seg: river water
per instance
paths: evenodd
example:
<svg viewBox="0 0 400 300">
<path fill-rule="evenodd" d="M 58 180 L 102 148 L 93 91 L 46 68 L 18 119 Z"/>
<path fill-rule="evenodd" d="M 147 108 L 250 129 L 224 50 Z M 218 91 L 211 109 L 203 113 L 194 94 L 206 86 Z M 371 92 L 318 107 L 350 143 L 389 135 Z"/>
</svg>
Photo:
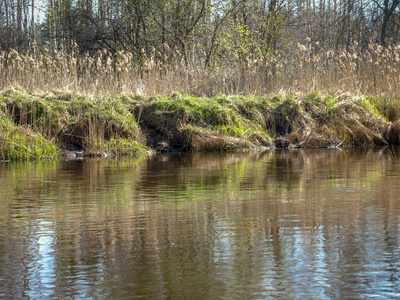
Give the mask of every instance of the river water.
<svg viewBox="0 0 400 300">
<path fill-rule="evenodd" d="M 0 164 L 0 299 L 88 299 L 335 299 L 400 299 L 400 148 L 389 147 L 380 149 L 342 149 L 273 151 L 249 154 L 160 155 L 148 160 L 122 160 L 118 161 L 96 160 Z"/>
</svg>

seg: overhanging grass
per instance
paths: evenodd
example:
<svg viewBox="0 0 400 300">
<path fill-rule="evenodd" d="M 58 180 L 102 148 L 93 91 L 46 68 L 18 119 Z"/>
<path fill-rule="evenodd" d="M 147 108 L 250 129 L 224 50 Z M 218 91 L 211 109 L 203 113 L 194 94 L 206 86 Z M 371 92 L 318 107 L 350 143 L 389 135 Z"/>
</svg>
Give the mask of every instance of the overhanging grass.
<svg viewBox="0 0 400 300">
<path fill-rule="evenodd" d="M 197 151 L 210 150 L 252 149 L 256 147 L 271 146 L 274 141 L 276 146 L 281 147 L 281 139 L 286 139 L 283 145 L 295 147 L 324 147 L 342 145 L 381 145 L 396 142 L 387 134 L 397 120 L 395 116 L 399 108 L 396 100 L 392 99 L 343 94 L 334 96 L 313 92 L 306 94 L 276 95 L 270 98 L 266 97 L 220 96 L 211 98 L 203 97 L 195 97 L 177 94 L 171 97 L 162 97 L 142 98 L 137 105 L 136 115 L 141 117 L 142 122 L 149 128 L 174 139 L 179 139 L 188 149 Z"/>
<path fill-rule="evenodd" d="M 325 147 L 341 145 L 373 145 L 396 144 L 400 142 L 400 124 L 398 120 L 400 106 L 395 98 L 349 95 L 330 95 L 313 92 L 306 94 L 279 94 L 272 97 L 238 96 L 195 97 L 187 95 L 175 94 L 170 97 L 163 96 L 147 97 L 134 95 L 130 96 L 105 96 L 75 95 L 67 92 L 41 93 L 29 93 L 12 89 L 0 91 L 0 109 L 3 122 L 3 157 L 14 156 L 12 149 L 6 150 L 4 139 L 9 132 L 22 132 L 31 139 L 34 137 L 44 145 L 48 143 L 61 149 L 82 148 L 87 155 L 100 155 L 104 153 L 115 155 L 147 155 L 149 151 L 145 144 L 169 151 L 174 147 L 179 150 L 194 151 L 242 151 L 272 147 Z M 43 157 L 49 156 L 46 146 L 42 146 Z M 18 148 L 18 142 L 9 140 L 7 144 Z M 25 148 L 21 147 L 18 151 L 22 153 Z M 33 151 L 40 153 L 37 147 Z M 33 154 L 26 155 L 17 158 L 23 158 Z"/>
<path fill-rule="evenodd" d="M 84 150 L 86 154 L 95 155 L 105 153 L 119 155 L 140 155 L 147 152 L 141 132 L 131 112 L 132 100 L 125 97 L 93 97 L 60 92 L 48 94 L 37 93 L 33 94 L 26 93 L 12 89 L 8 89 L 0 93 L 0 109 L 16 126 L 28 128 L 41 134 L 58 145 L 61 150 L 71 148 Z"/>
</svg>

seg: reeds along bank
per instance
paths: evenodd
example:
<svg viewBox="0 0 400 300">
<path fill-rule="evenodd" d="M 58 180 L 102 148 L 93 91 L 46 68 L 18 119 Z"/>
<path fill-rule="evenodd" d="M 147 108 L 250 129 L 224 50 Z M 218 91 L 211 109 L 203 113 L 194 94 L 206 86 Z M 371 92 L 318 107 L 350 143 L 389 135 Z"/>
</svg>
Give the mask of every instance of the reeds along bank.
<svg viewBox="0 0 400 300">
<path fill-rule="evenodd" d="M 292 49 L 275 56 L 260 56 L 244 60 L 237 57 L 217 61 L 212 65 L 205 67 L 204 59 L 188 61 L 175 49 L 170 49 L 167 44 L 163 54 L 153 49 L 147 53 L 143 50 L 139 55 L 124 51 L 112 53 L 103 50 L 93 53 L 80 53 L 76 46 L 69 51 L 50 51 L 45 48 L 39 51 L 28 53 L 19 53 L 14 50 L 0 53 L 0 89 L 15 87 L 25 90 L 39 90 L 43 91 L 62 90 L 87 94 L 133 94 L 152 95 L 159 94 L 170 95 L 176 92 L 193 95 L 242 94 L 262 95 L 280 93 L 319 91 L 333 94 L 347 92 L 359 94 L 399 96 L 400 92 L 400 45 L 389 44 L 385 47 L 371 43 L 364 50 L 355 42 L 351 48 L 335 50 L 322 48 L 316 43 L 309 42 L 305 44 L 297 44 Z"/>
</svg>

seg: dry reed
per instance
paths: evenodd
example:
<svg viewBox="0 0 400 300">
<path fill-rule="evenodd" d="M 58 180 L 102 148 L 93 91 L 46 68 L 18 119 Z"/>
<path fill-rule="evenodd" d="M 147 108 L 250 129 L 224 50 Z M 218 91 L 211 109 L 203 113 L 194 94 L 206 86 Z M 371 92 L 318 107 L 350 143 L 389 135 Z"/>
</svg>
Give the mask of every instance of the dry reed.
<svg viewBox="0 0 400 300">
<path fill-rule="evenodd" d="M 298 44 L 295 50 L 275 56 L 265 57 L 246 62 L 245 67 L 241 61 L 205 68 L 201 61 L 185 63 L 179 51 L 165 47 L 165 53 L 161 54 L 153 49 L 148 55 L 144 51 L 137 55 L 122 50 L 114 54 L 106 51 L 99 51 L 90 55 L 86 53 L 80 53 L 76 46 L 70 51 L 51 51 L 45 48 L 40 53 L 22 54 L 12 50 L 8 52 L 0 52 L 0 89 L 15 87 L 25 90 L 40 90 L 45 92 L 57 90 L 62 90 L 74 93 L 93 94 L 132 94 L 153 95 L 157 94 L 170 95 L 176 92 L 193 95 L 240 94 L 264 95 L 282 92 L 308 92 L 312 90 L 333 94 L 347 92 L 362 94 L 400 96 L 400 45 L 390 45 L 385 48 L 372 42 L 367 49 L 362 49 L 355 43 L 351 49 L 330 50 L 319 48 L 317 44 L 310 43 L 305 45 Z"/>
</svg>

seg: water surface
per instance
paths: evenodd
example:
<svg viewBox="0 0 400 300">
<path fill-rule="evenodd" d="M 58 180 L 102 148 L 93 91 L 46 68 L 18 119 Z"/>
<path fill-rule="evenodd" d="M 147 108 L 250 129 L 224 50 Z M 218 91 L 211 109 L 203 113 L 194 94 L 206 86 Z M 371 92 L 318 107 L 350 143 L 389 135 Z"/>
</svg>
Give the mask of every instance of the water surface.
<svg viewBox="0 0 400 300">
<path fill-rule="evenodd" d="M 400 148 L 384 148 L 380 149 L 309 150 L 274 151 L 252 154 L 160 155 L 148 161 L 123 160 L 119 161 L 96 160 L 0 164 L 0 298 L 15 299 L 41 298 L 178 299 L 400 299 L 399 263 L 400 185 Z"/>
</svg>

